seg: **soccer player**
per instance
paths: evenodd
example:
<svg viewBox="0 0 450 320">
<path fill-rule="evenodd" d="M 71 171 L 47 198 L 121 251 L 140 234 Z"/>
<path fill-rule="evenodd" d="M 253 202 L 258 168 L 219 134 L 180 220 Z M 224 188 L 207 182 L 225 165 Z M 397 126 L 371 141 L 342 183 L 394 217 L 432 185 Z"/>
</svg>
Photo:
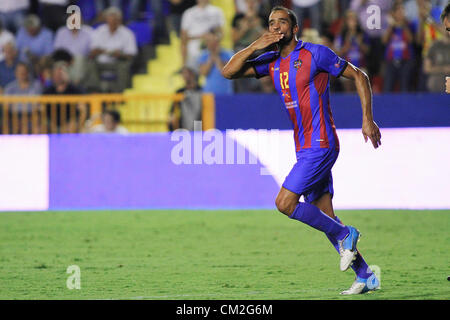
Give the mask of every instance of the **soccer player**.
<svg viewBox="0 0 450 320">
<path fill-rule="evenodd" d="M 340 268 L 343 272 L 351 266 L 356 274 L 356 279 L 350 288 L 341 294 L 359 294 L 379 288 L 379 282 L 358 251 L 356 247 L 360 234 L 356 228 L 344 225 L 334 213 L 332 204 L 333 188 L 331 169 L 337 159 L 339 151 L 339 143 L 331 111 L 329 97 L 329 76 L 342 76 L 354 80 L 362 105 L 363 116 L 362 125 L 362 133 L 366 142 L 370 139 L 375 149 L 381 145 L 381 135 L 378 127 L 373 120 L 372 107 L 372 93 L 368 77 L 364 72 L 339 57 L 331 50 L 325 46 L 304 42 L 295 38 L 299 28 L 294 12 L 284 7 L 277 6 L 272 9 L 269 19 L 269 31 L 263 35 L 249 46 L 235 54 L 225 66 L 222 71 L 223 76 L 228 79 L 270 76 L 285 106 L 287 113 L 293 124 L 297 162 L 285 180 L 275 202 L 279 211 L 293 219 L 298 220 L 325 233 L 340 255 Z M 276 46 L 278 50 L 266 52 L 254 59 L 250 59 L 254 52 Z M 306 202 L 298 202 L 302 194 Z"/>
</svg>

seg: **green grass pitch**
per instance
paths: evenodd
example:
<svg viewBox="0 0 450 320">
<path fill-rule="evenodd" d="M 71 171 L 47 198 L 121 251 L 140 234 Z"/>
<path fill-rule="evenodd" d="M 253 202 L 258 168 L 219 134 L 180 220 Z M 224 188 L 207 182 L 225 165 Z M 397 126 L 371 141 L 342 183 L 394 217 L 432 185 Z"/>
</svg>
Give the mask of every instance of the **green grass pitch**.
<svg viewBox="0 0 450 320">
<path fill-rule="evenodd" d="M 89 211 L 0 213 L 0 299 L 162 299 L 166 300 L 227 299 L 450 299 L 449 233 L 450 211 L 337 211 L 338 215 L 344 223 L 356 226 L 363 233 L 358 247 L 369 265 L 378 265 L 381 273 L 381 290 L 369 294 L 356 296 L 340 296 L 339 292 L 349 287 L 355 278 L 351 268 L 346 272 L 339 271 L 339 256 L 323 234 L 301 223 L 270 210 L 202 211 L 163 210 L 159 211 Z M 66 288 L 67 269 L 71 265 L 79 265 L 81 272 L 81 290 Z"/>
</svg>

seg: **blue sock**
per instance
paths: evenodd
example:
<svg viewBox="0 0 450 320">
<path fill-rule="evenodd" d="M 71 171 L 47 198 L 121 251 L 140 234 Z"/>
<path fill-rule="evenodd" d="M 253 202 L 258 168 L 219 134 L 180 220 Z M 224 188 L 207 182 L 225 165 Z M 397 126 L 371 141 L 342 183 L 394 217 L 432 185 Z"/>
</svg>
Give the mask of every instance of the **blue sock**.
<svg viewBox="0 0 450 320">
<path fill-rule="evenodd" d="M 341 240 L 349 233 L 349 229 L 345 226 L 337 222 L 324 213 L 317 207 L 308 203 L 303 202 L 299 202 L 295 209 L 290 218 L 300 221 L 337 239 Z"/>
<path fill-rule="evenodd" d="M 363 258 L 359 251 L 357 251 L 357 253 L 356 258 L 351 267 L 354 271 L 357 276 L 361 278 L 366 279 L 370 277 L 373 273 Z M 339 254 L 339 249 L 337 239 L 331 235 L 330 234 L 326 234 L 326 235 L 337 251 Z M 342 224 L 341 220 L 336 216 L 335 215 L 335 219 L 338 223 Z"/>
</svg>

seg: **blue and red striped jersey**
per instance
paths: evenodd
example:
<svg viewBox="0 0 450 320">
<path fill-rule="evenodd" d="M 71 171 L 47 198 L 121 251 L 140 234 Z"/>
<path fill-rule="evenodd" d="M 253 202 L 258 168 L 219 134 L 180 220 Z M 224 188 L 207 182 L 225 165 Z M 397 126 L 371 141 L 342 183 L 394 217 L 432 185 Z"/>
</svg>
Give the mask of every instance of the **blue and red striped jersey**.
<svg viewBox="0 0 450 320">
<path fill-rule="evenodd" d="M 285 58 L 275 51 L 265 53 L 254 59 L 249 61 L 254 68 L 258 78 L 264 76 L 270 75 L 274 85 L 284 103 L 285 108 L 293 125 L 296 152 L 309 148 L 334 148 L 339 149 L 339 143 L 330 105 L 329 89 L 329 74 L 338 77 L 343 73 L 348 63 L 326 46 L 299 41 L 295 49 Z"/>
</svg>

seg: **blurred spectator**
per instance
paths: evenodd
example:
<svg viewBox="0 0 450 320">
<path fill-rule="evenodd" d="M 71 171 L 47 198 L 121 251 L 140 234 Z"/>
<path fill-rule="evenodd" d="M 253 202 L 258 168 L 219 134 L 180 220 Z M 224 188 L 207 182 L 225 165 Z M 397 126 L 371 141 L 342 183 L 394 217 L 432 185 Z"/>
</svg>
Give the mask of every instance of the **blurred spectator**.
<svg viewBox="0 0 450 320">
<path fill-rule="evenodd" d="M 370 46 L 370 50 L 367 59 L 367 67 L 370 75 L 373 76 L 378 75 L 381 65 L 384 48 L 381 38 L 386 31 L 388 26 L 388 21 L 387 19 L 391 5 L 395 1 L 387 0 L 352 0 L 350 6 L 351 10 L 356 12 L 361 26 L 365 33 L 369 36 Z M 380 9 L 380 15 L 376 17 L 373 10 L 367 10 L 374 5 Z M 376 25 L 378 18 L 380 25 Z"/>
<path fill-rule="evenodd" d="M 3 46 L 3 50 L 4 60 L 0 62 L 0 93 L 2 93 L 4 89 L 7 84 L 13 82 L 15 79 L 15 73 L 16 67 L 18 63 L 18 53 L 14 43 L 10 42 Z"/>
<path fill-rule="evenodd" d="M 18 29 L 22 26 L 23 21 L 28 9 L 29 9 L 30 4 L 29 0 L 0 0 L 0 21 L 2 21 L 4 28 L 7 29 L 13 33 L 16 33 Z"/>
<path fill-rule="evenodd" d="M 261 36 L 265 31 L 266 24 L 265 21 L 265 17 L 258 15 L 258 0 L 246 0 L 247 10 L 243 13 L 237 13 L 233 19 L 232 24 L 232 37 L 234 48 L 236 52 L 241 50 L 245 48 Z"/>
<path fill-rule="evenodd" d="M 60 27 L 65 25 L 67 16 L 66 11 L 70 1 L 68 0 L 39 0 L 40 8 L 40 15 L 42 19 L 43 23 L 46 27 L 54 32 L 56 32 Z"/>
<path fill-rule="evenodd" d="M 151 21 L 153 28 L 153 40 L 155 44 L 167 43 L 169 38 L 167 29 L 166 24 L 166 16 L 164 13 L 163 0 L 151 0 L 150 3 L 151 7 L 154 17 Z M 139 0 L 132 0 L 137 1 Z"/>
<path fill-rule="evenodd" d="M 106 81 L 112 83 L 109 91 L 116 92 L 122 92 L 128 85 L 130 78 L 130 67 L 133 59 L 137 53 L 137 45 L 135 37 L 132 31 L 127 27 L 122 25 L 122 12 L 114 6 L 105 11 L 106 23 L 95 29 L 92 35 L 92 40 L 90 58 L 92 59 L 89 68 L 91 77 L 89 86 L 98 89 L 101 85 L 101 81 Z M 106 91 L 104 87 L 102 91 Z"/>
<path fill-rule="evenodd" d="M 98 17 L 99 22 L 100 21 L 104 21 L 104 17 L 101 17 L 104 15 L 104 11 L 108 8 L 113 7 L 115 7 L 119 9 L 122 8 L 122 0 L 95 0 L 95 5 L 96 11 L 100 17 Z"/>
<path fill-rule="evenodd" d="M 419 16 L 419 7 L 420 7 L 423 0 L 405 0 L 404 2 L 405 10 L 405 14 L 407 18 L 409 21 L 413 21 L 418 20 Z M 438 13 L 442 12 L 443 8 L 444 8 L 448 1 L 449 0 L 432 0 L 430 1 L 431 5 L 431 9 L 430 11 L 431 15 L 435 21 L 436 22 L 440 21 L 439 20 L 439 15 Z"/>
<path fill-rule="evenodd" d="M 80 106 L 67 104 L 65 105 L 57 104 L 55 105 L 47 105 L 46 108 L 49 127 L 50 132 L 55 133 L 55 129 L 59 129 L 62 132 L 69 132 L 73 133 L 78 131 L 78 122 L 80 115 Z M 65 62 L 60 61 L 55 63 L 52 70 L 52 85 L 44 90 L 43 94 L 48 95 L 76 95 L 84 93 L 80 88 L 71 83 L 70 80 L 67 65 Z"/>
<path fill-rule="evenodd" d="M 321 32 L 321 0 L 292 0 L 293 5 L 293 9 L 297 16 L 301 31 L 304 27 L 304 21 L 307 14 L 311 23 L 310 28 L 313 28 L 320 32 Z"/>
<path fill-rule="evenodd" d="M 361 69 L 365 69 L 365 56 L 369 50 L 368 41 L 362 29 L 359 24 L 357 16 L 355 12 L 350 10 L 346 12 L 343 28 L 337 36 L 335 40 L 334 47 L 337 54 L 357 67 Z M 349 79 L 342 78 L 342 83 L 346 92 L 355 91 L 354 81 L 345 81 Z"/>
<path fill-rule="evenodd" d="M 203 90 L 204 92 L 208 92 L 216 94 L 232 94 L 233 92 L 232 82 L 223 77 L 221 71 L 227 62 L 231 59 L 233 52 L 223 49 L 220 44 L 221 39 L 219 34 L 216 32 L 210 32 L 205 36 L 205 40 L 207 48 L 200 56 L 198 62 L 200 73 L 200 75 L 207 77 L 205 83 Z"/>
<path fill-rule="evenodd" d="M 33 78 L 28 65 L 22 62 L 18 62 L 16 66 L 15 73 L 15 80 L 10 83 L 5 87 L 4 94 L 7 95 L 40 95 L 42 92 L 42 87 L 39 82 Z"/>
<path fill-rule="evenodd" d="M 94 116 L 90 119 L 86 121 L 85 132 L 94 133 L 108 133 L 127 134 L 128 130 L 124 126 L 120 125 L 121 121 L 121 117 L 119 112 L 115 110 L 107 110 L 99 115 Z M 102 123 L 100 124 L 94 125 L 94 124 L 100 116 Z"/>
<path fill-rule="evenodd" d="M 72 55 L 73 59 L 69 66 L 69 72 L 71 80 L 76 84 L 79 84 L 82 80 L 86 78 L 87 67 L 86 66 L 90 50 L 93 32 L 92 28 L 86 25 L 82 25 L 81 29 L 76 29 L 70 30 L 64 26 L 60 28 L 56 34 L 54 45 L 55 50 L 62 49 L 67 50 Z"/>
<path fill-rule="evenodd" d="M 265 32 L 266 18 L 258 14 L 258 7 L 259 3 L 258 0 L 245 0 L 246 5 L 246 9 L 245 13 L 237 13 L 234 18 L 232 24 L 232 37 L 235 53 L 245 48 L 261 36 Z M 236 92 L 246 92 L 261 91 L 261 83 L 258 79 L 252 78 L 242 78 L 234 81 Z"/>
<path fill-rule="evenodd" d="M 24 21 L 24 26 L 18 31 L 16 43 L 19 53 L 20 60 L 28 63 L 33 66 L 37 66 L 42 58 L 49 57 L 53 50 L 53 35 L 51 31 L 46 28 L 41 26 L 41 21 L 38 16 L 33 14 L 26 17 Z"/>
<path fill-rule="evenodd" d="M 411 77 L 414 66 L 414 53 L 412 45 L 413 44 L 414 36 L 412 30 L 412 25 L 408 22 L 404 13 L 404 8 L 401 2 L 398 2 L 393 5 L 389 19 L 389 26 L 387 31 L 383 36 L 382 40 L 386 47 L 385 57 L 386 65 L 384 81 L 384 91 L 387 92 L 393 91 L 397 79 L 400 79 L 400 88 L 402 92 L 408 92 L 411 86 Z"/>
<path fill-rule="evenodd" d="M 40 95 L 42 92 L 42 88 L 39 81 L 33 79 L 29 68 L 26 64 L 19 62 L 16 67 L 15 74 L 15 80 L 7 85 L 4 90 L 4 95 L 12 95 L 29 96 Z M 30 133 L 32 128 L 31 113 L 36 106 L 30 103 L 16 103 L 11 105 L 8 114 L 10 132 L 14 134 L 25 131 L 25 129 Z M 24 122 L 22 118 L 26 116 L 28 120 L 25 122 L 26 128 L 23 127 Z"/>
<path fill-rule="evenodd" d="M 418 47 L 417 62 L 418 68 L 417 73 L 418 83 L 418 87 L 419 91 L 426 91 L 427 75 L 424 71 L 422 62 L 424 58 L 428 56 L 428 51 L 432 43 L 438 39 L 442 37 L 440 26 L 434 20 L 431 15 L 432 4 L 430 0 L 416 0 L 419 15 L 415 22 L 413 23 L 417 24 L 416 29 L 416 40 Z M 421 52 L 419 51 L 421 48 Z"/>
<path fill-rule="evenodd" d="M 14 35 L 10 32 L 7 30 L 3 28 L 1 20 L 0 21 L 0 62 L 4 60 L 4 54 L 2 49 L 5 44 L 10 43 L 15 41 Z"/>
<path fill-rule="evenodd" d="M 192 7 L 196 4 L 196 0 L 169 0 L 170 2 L 170 19 L 171 27 L 177 34 L 180 38 L 181 28 L 181 21 L 183 13 L 188 9 Z"/>
<path fill-rule="evenodd" d="M 446 76 L 450 75 L 450 2 L 447 8 L 447 13 L 445 10 L 442 16 L 443 25 L 447 30 L 442 38 L 433 42 L 424 61 L 424 71 L 428 76 L 427 86 L 429 91 L 434 92 L 442 92 L 446 86 Z"/>
<path fill-rule="evenodd" d="M 175 93 L 184 93 L 184 99 L 180 102 L 174 103 L 171 108 L 168 125 L 169 131 L 173 131 L 180 128 L 186 129 L 190 131 L 194 131 L 194 121 L 201 121 L 202 117 L 202 89 L 198 82 L 198 75 L 195 70 L 189 67 L 182 67 L 181 73 L 186 85 Z"/>
<path fill-rule="evenodd" d="M 449 36 L 450 36 L 450 2 L 449 2 L 443 11 L 441 15 L 441 20 L 443 24 L 444 33 Z"/>
<path fill-rule="evenodd" d="M 224 14 L 220 8 L 210 5 L 208 0 L 197 0 L 197 5 L 185 11 L 182 17 L 181 30 L 181 49 L 183 64 L 192 66 L 196 65 L 199 56 L 201 52 L 201 45 L 204 36 L 213 29 L 222 31 L 225 21 Z"/>
</svg>

